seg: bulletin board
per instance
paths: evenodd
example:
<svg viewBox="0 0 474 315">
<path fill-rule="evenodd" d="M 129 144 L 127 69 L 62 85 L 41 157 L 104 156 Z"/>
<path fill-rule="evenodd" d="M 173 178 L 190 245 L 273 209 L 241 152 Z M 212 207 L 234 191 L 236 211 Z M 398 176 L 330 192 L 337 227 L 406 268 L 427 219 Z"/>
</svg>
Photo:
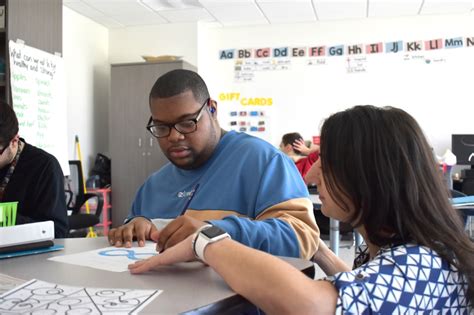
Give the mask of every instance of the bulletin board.
<svg viewBox="0 0 474 315">
<path fill-rule="evenodd" d="M 417 119 L 432 145 L 439 154 L 451 146 L 451 133 L 474 133 L 474 125 L 472 121 L 474 102 L 472 95 L 472 75 L 474 71 L 474 37 L 461 37 L 445 38 L 426 41 L 379 43 L 365 43 L 357 45 L 328 45 L 317 47 L 296 47 L 232 48 L 220 50 L 216 61 L 224 74 L 217 85 L 220 108 L 220 120 L 224 129 L 238 130 L 246 124 L 257 128 L 247 132 L 278 145 L 283 134 L 289 132 L 299 132 L 307 139 L 319 134 L 320 127 L 325 118 L 338 111 L 357 105 L 395 106 L 405 110 Z M 249 118 L 251 112 L 257 113 L 256 123 Z M 258 131 L 259 126 L 265 126 L 264 130 Z M 247 112 L 241 117 L 240 112 Z"/>
</svg>

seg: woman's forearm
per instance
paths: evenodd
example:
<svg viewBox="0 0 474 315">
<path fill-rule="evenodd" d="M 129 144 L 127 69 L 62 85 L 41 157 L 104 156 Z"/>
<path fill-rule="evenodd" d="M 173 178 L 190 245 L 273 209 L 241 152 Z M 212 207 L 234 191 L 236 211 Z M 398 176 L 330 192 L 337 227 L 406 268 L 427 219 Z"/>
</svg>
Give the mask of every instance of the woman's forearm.
<svg viewBox="0 0 474 315">
<path fill-rule="evenodd" d="M 205 259 L 224 279 L 232 289 L 246 298 L 269 314 L 286 314 L 295 313 L 302 314 L 307 313 L 334 312 L 337 295 L 335 288 L 327 281 L 315 281 L 307 277 L 301 272 L 282 260 L 270 255 L 244 246 L 231 240 L 224 240 L 208 245 L 205 251 Z"/>
<path fill-rule="evenodd" d="M 345 262 L 333 253 L 327 246 L 323 241 L 320 241 L 318 250 L 314 257 L 314 262 L 317 263 L 326 275 L 331 276 L 339 272 L 348 271 L 352 269 L 344 263 Z"/>
</svg>

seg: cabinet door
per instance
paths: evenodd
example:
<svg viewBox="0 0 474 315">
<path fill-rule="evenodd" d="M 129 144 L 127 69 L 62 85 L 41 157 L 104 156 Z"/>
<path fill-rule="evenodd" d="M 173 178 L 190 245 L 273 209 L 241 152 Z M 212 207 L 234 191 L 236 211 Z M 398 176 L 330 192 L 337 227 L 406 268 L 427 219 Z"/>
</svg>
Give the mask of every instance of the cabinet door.
<svg viewBox="0 0 474 315">
<path fill-rule="evenodd" d="M 111 78 L 111 106 L 109 109 L 110 123 L 110 148 L 112 159 L 112 186 L 113 190 L 112 197 L 112 201 L 114 212 L 112 217 L 114 226 L 120 225 L 128 214 L 130 209 L 131 203 L 137 190 L 142 183 L 145 176 L 145 171 L 143 167 L 146 157 L 144 154 L 145 140 L 145 131 L 146 119 L 143 108 L 147 106 L 143 101 L 145 93 L 145 89 L 142 85 L 150 82 L 144 82 L 142 73 L 135 67 L 112 67 Z"/>
<path fill-rule="evenodd" d="M 146 146 L 145 150 L 146 158 L 146 162 L 144 166 L 146 175 L 142 182 L 144 182 L 148 176 L 160 169 L 164 165 L 168 162 L 168 160 L 161 150 L 159 145 L 157 139 L 152 136 L 147 130 L 146 133 Z M 144 64 L 139 67 L 145 68 L 142 70 L 147 73 L 148 79 L 151 84 L 147 90 L 146 97 L 146 114 L 147 121 L 151 114 L 148 106 L 149 102 L 149 94 L 152 87 L 158 77 L 174 69 L 183 68 L 183 62 L 177 62 L 173 63 L 149 64 Z"/>
<path fill-rule="evenodd" d="M 152 136 L 147 136 L 147 146 L 148 146 L 146 154 L 147 154 L 146 168 L 146 172 L 150 175 L 157 171 L 169 161 L 163 153 L 156 138 Z"/>
<path fill-rule="evenodd" d="M 112 65 L 111 80 L 111 105 L 109 109 L 110 121 L 110 147 L 112 159 L 113 215 L 113 225 L 118 227 L 128 215 L 137 190 L 151 174 L 163 166 L 167 161 L 156 140 L 148 132 L 145 127 L 150 116 L 149 105 L 149 94 L 152 87 L 158 77 L 171 70 L 182 67 L 182 63 L 144 64 Z"/>
</svg>

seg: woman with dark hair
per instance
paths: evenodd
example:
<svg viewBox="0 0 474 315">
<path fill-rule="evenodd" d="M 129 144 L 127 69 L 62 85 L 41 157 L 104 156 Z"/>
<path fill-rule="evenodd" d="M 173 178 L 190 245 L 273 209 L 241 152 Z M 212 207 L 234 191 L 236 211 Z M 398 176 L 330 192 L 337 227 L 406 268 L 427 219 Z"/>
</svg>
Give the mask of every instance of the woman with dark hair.
<svg viewBox="0 0 474 315">
<path fill-rule="evenodd" d="M 360 258 L 352 271 L 321 242 L 315 260 L 329 277 L 321 281 L 313 281 L 277 258 L 249 248 L 231 240 L 216 228 L 209 226 L 161 254 L 129 266 L 132 273 L 141 273 L 161 266 L 196 259 L 203 260 L 218 272 L 234 290 L 268 313 L 379 313 L 383 314 L 423 312 L 469 314 L 474 311 L 474 245 L 464 231 L 459 214 L 450 206 L 448 192 L 443 183 L 429 145 L 416 121 L 403 110 L 389 107 L 358 106 L 332 115 L 326 120 L 321 131 L 321 151 L 317 181 L 324 214 L 353 225 L 364 238 L 368 246 L 368 254 Z"/>
</svg>

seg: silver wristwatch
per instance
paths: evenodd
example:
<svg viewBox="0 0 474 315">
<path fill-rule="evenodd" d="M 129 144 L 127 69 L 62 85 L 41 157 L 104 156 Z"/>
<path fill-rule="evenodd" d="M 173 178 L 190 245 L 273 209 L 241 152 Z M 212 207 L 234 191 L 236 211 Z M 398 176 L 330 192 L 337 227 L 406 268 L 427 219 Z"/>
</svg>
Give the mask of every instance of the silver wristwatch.
<svg viewBox="0 0 474 315">
<path fill-rule="evenodd" d="M 204 256 L 204 251 L 207 245 L 218 241 L 226 238 L 230 238 L 230 235 L 226 232 L 218 227 L 209 224 L 201 227 L 198 231 L 193 241 L 193 250 L 196 258 L 206 263 Z"/>
</svg>

